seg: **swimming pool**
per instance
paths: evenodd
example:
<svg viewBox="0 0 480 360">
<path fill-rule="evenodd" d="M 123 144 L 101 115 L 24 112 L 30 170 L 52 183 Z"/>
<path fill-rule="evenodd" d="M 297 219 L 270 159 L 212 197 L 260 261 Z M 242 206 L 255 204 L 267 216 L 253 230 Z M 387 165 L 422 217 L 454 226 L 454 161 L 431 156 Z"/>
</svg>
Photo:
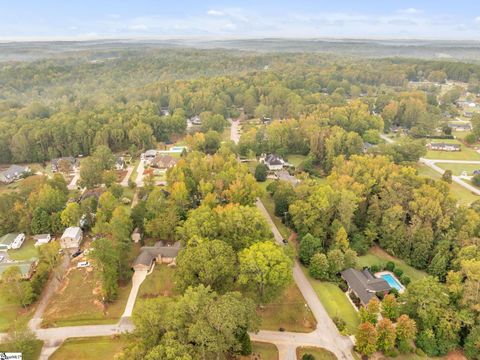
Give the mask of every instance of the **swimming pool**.
<svg viewBox="0 0 480 360">
<path fill-rule="evenodd" d="M 397 289 L 399 292 L 403 290 L 404 288 L 400 283 L 392 274 L 384 273 L 379 275 L 393 288 Z"/>
</svg>

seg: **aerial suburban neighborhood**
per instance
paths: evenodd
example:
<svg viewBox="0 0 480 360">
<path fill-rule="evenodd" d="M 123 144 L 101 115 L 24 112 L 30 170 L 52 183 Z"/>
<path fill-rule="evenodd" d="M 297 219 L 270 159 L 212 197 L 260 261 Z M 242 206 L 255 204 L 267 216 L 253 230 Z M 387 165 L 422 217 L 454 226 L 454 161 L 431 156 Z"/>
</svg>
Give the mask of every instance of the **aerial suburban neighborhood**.
<svg viewBox="0 0 480 360">
<path fill-rule="evenodd" d="M 366 360 L 480 360 L 480 63 L 480 7 L 473 3 L 350 1 L 328 4 L 321 2 L 220 2 L 215 5 L 198 2 L 158 3 L 145 0 L 116 2 L 52 2 L 6 3 L 0 17 L 0 359 L 55 360 Z"/>
</svg>

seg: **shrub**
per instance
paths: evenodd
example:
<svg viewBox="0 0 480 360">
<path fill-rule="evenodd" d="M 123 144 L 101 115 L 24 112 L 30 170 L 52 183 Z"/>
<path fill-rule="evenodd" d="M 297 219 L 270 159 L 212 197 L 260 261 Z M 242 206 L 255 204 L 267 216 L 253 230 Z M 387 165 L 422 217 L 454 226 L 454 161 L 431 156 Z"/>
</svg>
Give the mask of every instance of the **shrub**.
<svg viewBox="0 0 480 360">
<path fill-rule="evenodd" d="M 403 270 L 398 268 L 395 268 L 393 272 L 396 276 L 398 278 L 400 278 L 403 274 Z"/>
<path fill-rule="evenodd" d="M 425 357 L 426 354 L 425 353 L 422 349 L 418 348 L 415 349 L 415 354 L 421 357 Z"/>
<path fill-rule="evenodd" d="M 406 286 L 410 284 L 411 280 L 408 276 L 404 275 L 400 278 L 400 280 L 404 286 Z"/>
<path fill-rule="evenodd" d="M 477 140 L 477 138 L 475 134 L 474 133 L 471 133 L 467 134 L 464 138 L 464 140 L 469 144 L 474 144 Z"/>
<path fill-rule="evenodd" d="M 264 182 L 267 178 L 267 167 L 263 164 L 261 163 L 257 165 L 255 169 L 255 179 L 259 182 Z"/>
<path fill-rule="evenodd" d="M 393 358 L 398 356 L 399 353 L 398 352 L 395 348 L 394 348 L 387 350 L 385 353 L 385 355 L 389 357 L 393 357 Z"/>
<path fill-rule="evenodd" d="M 395 264 L 391 261 L 388 261 L 385 266 L 385 269 L 389 271 L 393 272 L 395 268 Z"/>
<path fill-rule="evenodd" d="M 341 292 L 347 292 L 348 290 L 348 284 L 342 279 L 338 284 L 339 288 L 343 291 Z"/>
<path fill-rule="evenodd" d="M 376 291 L 376 296 L 381 300 L 383 300 L 384 296 L 385 295 L 383 291 L 378 291 L 377 293 Z"/>
<path fill-rule="evenodd" d="M 381 270 L 380 266 L 377 264 L 375 264 L 370 267 L 370 271 L 373 273 L 375 273 Z"/>
<path fill-rule="evenodd" d="M 315 357 L 311 354 L 307 354 L 309 353 L 305 354 L 302 356 L 302 360 L 315 360 Z"/>
<path fill-rule="evenodd" d="M 134 189 L 136 186 L 136 184 L 133 180 L 129 179 L 128 182 L 128 186 L 130 189 Z"/>
<path fill-rule="evenodd" d="M 397 289 L 396 288 L 392 288 L 389 293 L 395 296 L 396 297 L 400 296 L 399 295 L 399 293 Z"/>
<path fill-rule="evenodd" d="M 279 182 L 274 181 L 274 182 L 269 183 L 266 188 L 267 192 L 271 194 L 273 194 L 275 193 L 278 186 Z"/>
<path fill-rule="evenodd" d="M 336 316 L 332 318 L 332 319 L 337 328 L 340 332 L 344 331 L 346 328 L 346 322 L 342 319 Z"/>
<path fill-rule="evenodd" d="M 480 186 L 480 174 L 476 174 L 478 175 L 474 175 L 471 180 L 472 180 L 472 181 L 476 186 Z"/>
</svg>

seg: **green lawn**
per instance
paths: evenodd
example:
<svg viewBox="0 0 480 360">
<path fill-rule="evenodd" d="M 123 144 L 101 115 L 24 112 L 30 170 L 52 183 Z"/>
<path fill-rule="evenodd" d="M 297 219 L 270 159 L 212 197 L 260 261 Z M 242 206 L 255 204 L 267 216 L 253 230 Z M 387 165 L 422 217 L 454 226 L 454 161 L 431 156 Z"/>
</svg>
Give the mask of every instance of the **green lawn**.
<svg viewBox="0 0 480 360">
<path fill-rule="evenodd" d="M 55 351 L 49 359 L 54 360 L 74 359 L 77 360 L 113 360 L 117 355 L 121 353 L 123 348 L 128 342 L 122 337 L 92 337 L 90 338 L 74 338 L 68 339 L 63 343 L 59 349 Z"/>
<path fill-rule="evenodd" d="M 34 246 L 35 242 L 36 241 L 31 238 L 27 238 L 23 244 L 20 249 L 14 250 L 9 250 L 8 252 L 8 256 L 13 260 L 29 260 L 34 257 L 38 257 L 38 251 L 36 247 Z"/>
<path fill-rule="evenodd" d="M 292 283 L 284 292 L 281 296 L 267 304 L 257 308 L 257 312 L 262 320 L 260 327 L 261 329 L 278 331 L 278 329 L 282 327 L 287 331 L 300 332 L 310 332 L 314 330 L 316 326 L 316 322 L 301 293 L 296 284 Z"/>
<path fill-rule="evenodd" d="M 309 354 L 313 355 L 315 360 L 336 360 L 337 358 L 334 354 L 324 349 L 316 347 L 300 347 L 296 349 L 297 359 L 302 359 L 302 355 Z"/>
<path fill-rule="evenodd" d="M 33 314 L 33 308 L 31 307 L 24 309 L 16 302 L 9 298 L 5 287 L 0 283 L 0 332 L 6 331 L 12 325 L 15 320 L 21 320 L 27 322 Z"/>
<path fill-rule="evenodd" d="M 49 304 L 43 318 L 42 326 L 47 327 L 54 327 L 84 325 L 89 324 L 112 324 L 117 322 L 123 313 L 128 297 L 131 288 L 131 284 L 119 288 L 119 292 L 118 299 L 112 303 L 105 305 L 101 303 L 100 286 L 94 275 L 95 270 L 89 272 L 85 269 L 80 269 L 72 268 L 70 272 L 63 282 L 58 292 L 54 295 Z"/>
<path fill-rule="evenodd" d="M 451 192 L 456 198 L 460 204 L 467 205 L 479 199 L 480 197 L 466 189 L 462 186 L 454 182 L 451 183 L 453 184 L 449 184 Z M 422 164 L 417 166 L 418 173 L 419 175 L 431 178 L 437 180 L 441 178 L 441 176 L 439 173 L 427 166 Z"/>
<path fill-rule="evenodd" d="M 277 347 L 274 344 L 258 342 L 252 342 L 252 354 L 249 356 L 241 356 L 239 360 L 251 360 L 255 359 L 266 360 L 278 360 L 279 355 Z"/>
<path fill-rule="evenodd" d="M 443 139 L 441 140 L 431 140 L 437 142 L 441 142 L 457 144 L 461 144 L 461 151 L 456 152 L 440 151 L 433 151 L 429 150 L 424 158 L 433 159 L 458 160 L 480 160 L 480 154 L 476 152 L 473 148 L 468 147 L 459 141 L 455 139 Z"/>
<path fill-rule="evenodd" d="M 384 264 L 389 261 L 394 262 L 396 267 L 400 268 L 411 280 L 418 280 L 423 278 L 428 275 L 420 270 L 414 268 L 405 263 L 404 261 L 396 258 L 390 255 L 380 248 L 376 246 L 371 248 L 367 254 L 359 257 L 358 260 L 358 267 L 365 267 L 370 266 L 375 264 L 377 265 Z"/>
<path fill-rule="evenodd" d="M 344 320 L 347 326 L 348 333 L 355 334 L 360 323 L 359 315 L 353 306 L 349 301 L 347 297 L 335 283 L 323 282 L 312 278 L 308 273 L 307 269 L 302 267 L 303 270 L 324 307 L 331 318 L 338 317 Z"/>
<path fill-rule="evenodd" d="M 288 154 L 287 159 L 288 162 L 296 167 L 300 165 L 306 158 L 308 156 L 302 155 L 289 155 Z"/>
<path fill-rule="evenodd" d="M 171 296 L 178 295 L 174 287 L 174 276 L 175 268 L 164 265 L 156 264 L 154 270 L 151 274 L 147 276 L 143 283 L 141 285 L 137 296 L 137 300 L 161 296 Z M 135 306 L 137 308 L 138 301 Z"/>
<path fill-rule="evenodd" d="M 472 176 L 474 170 L 479 170 L 480 168 L 480 164 L 465 164 L 447 163 L 443 163 L 437 162 L 436 165 L 445 170 L 451 170 L 453 174 L 453 175 L 460 176 L 464 170 L 465 171 L 467 172 L 467 175 Z"/>
<path fill-rule="evenodd" d="M 31 357 L 25 353 L 23 353 L 23 360 L 35 360 L 39 359 L 42 347 L 44 342 L 40 340 L 35 340 L 33 345 L 33 349 Z M 19 349 L 13 348 L 10 344 L 6 343 L 7 344 L 0 344 L 0 351 L 3 352 L 18 352 Z"/>
<path fill-rule="evenodd" d="M 134 165 L 134 170 L 132 172 L 130 176 L 130 180 L 133 181 L 135 181 L 137 177 L 138 173 L 137 169 L 140 162 L 140 159 L 138 159 L 134 162 L 133 167 Z"/>
</svg>

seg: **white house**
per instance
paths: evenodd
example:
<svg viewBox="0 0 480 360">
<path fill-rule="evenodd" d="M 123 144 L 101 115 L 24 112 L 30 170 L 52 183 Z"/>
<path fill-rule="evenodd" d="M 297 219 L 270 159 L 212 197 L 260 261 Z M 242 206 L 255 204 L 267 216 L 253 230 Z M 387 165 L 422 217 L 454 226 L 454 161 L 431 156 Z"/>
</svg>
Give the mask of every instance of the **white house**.
<svg viewBox="0 0 480 360">
<path fill-rule="evenodd" d="M 20 179 L 23 175 L 29 172 L 30 172 L 30 168 L 27 166 L 12 165 L 7 169 L 5 170 L 0 172 L 0 182 L 2 182 L 7 184 L 11 183 L 16 180 Z"/>
<path fill-rule="evenodd" d="M 259 158 L 260 163 L 261 163 L 265 164 L 270 171 L 275 171 L 282 170 L 284 166 L 287 166 L 287 164 L 284 160 L 284 159 L 279 156 L 275 154 L 270 154 L 266 155 L 264 154 Z"/>
<path fill-rule="evenodd" d="M 33 237 L 36 242 L 35 241 L 35 245 L 36 247 L 41 245 L 49 243 L 52 239 L 51 235 L 49 234 L 39 234 L 34 236 Z"/>
<path fill-rule="evenodd" d="M 20 234 L 16 233 L 9 233 L 11 234 L 7 234 L 0 238 L 0 250 L 2 250 L 19 249 L 22 245 L 25 240 L 25 234 L 21 233 Z"/>
<path fill-rule="evenodd" d="M 70 227 L 66 229 L 65 230 L 60 240 L 60 244 L 63 249 L 71 249 L 78 248 L 80 245 L 83 238 L 83 233 L 80 227 Z"/>
</svg>

